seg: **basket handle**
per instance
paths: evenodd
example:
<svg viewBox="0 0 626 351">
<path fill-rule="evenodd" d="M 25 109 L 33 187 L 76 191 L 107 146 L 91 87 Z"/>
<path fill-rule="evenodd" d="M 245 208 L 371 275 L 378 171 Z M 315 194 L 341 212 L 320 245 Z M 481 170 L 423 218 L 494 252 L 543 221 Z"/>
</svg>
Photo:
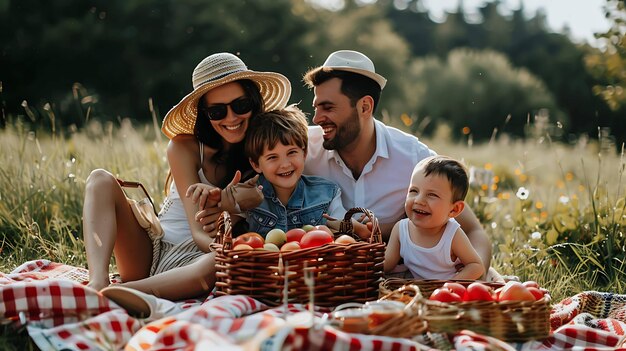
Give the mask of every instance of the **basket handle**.
<svg viewBox="0 0 626 351">
<path fill-rule="evenodd" d="M 363 213 L 369 218 L 372 225 L 372 229 L 370 238 L 368 243 L 382 243 L 382 233 L 379 226 L 378 221 L 374 214 L 371 210 L 365 208 L 359 207 L 354 207 L 347 211 L 343 219 L 340 223 L 339 230 L 340 233 L 345 233 L 354 234 L 354 230 L 351 219 L 354 214 L 359 213 Z"/>
<path fill-rule="evenodd" d="M 232 223 L 230 215 L 227 211 L 223 211 L 218 218 L 216 223 L 217 227 L 217 233 L 214 241 L 211 245 L 211 248 L 215 250 L 219 250 L 223 253 L 224 250 L 230 250 L 232 247 Z"/>
<path fill-rule="evenodd" d="M 420 290 L 418 286 L 414 284 L 407 284 L 395 290 L 380 298 L 379 301 L 386 300 L 398 295 L 402 295 L 406 294 L 410 296 L 409 292 L 413 295 L 410 301 L 406 305 L 404 309 L 405 311 L 409 311 L 413 309 L 415 305 L 416 305 L 423 299 Z"/>
</svg>

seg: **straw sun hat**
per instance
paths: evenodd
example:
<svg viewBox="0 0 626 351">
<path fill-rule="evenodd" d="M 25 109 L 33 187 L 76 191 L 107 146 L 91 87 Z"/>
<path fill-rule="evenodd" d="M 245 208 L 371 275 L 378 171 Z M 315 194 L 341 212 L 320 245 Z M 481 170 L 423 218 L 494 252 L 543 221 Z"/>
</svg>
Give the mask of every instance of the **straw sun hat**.
<svg viewBox="0 0 626 351">
<path fill-rule="evenodd" d="M 271 110 L 285 108 L 291 93 L 291 86 L 289 80 L 281 74 L 273 72 L 258 72 L 249 70 L 241 59 L 231 53 L 218 53 L 209 56 L 200 62 L 193 71 L 192 77 L 193 91 L 186 96 L 165 115 L 161 130 L 170 139 L 179 134 L 194 134 L 194 127 L 197 115 L 198 100 L 209 90 L 227 83 L 242 79 L 248 79 L 254 81 L 258 86 L 265 105 L 265 110 Z"/>
</svg>

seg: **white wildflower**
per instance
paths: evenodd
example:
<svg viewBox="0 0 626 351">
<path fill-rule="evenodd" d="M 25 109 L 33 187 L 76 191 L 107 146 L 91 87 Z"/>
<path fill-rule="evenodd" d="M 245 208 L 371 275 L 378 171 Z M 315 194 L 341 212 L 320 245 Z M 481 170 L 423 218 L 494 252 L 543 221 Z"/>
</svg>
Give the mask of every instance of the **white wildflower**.
<svg viewBox="0 0 626 351">
<path fill-rule="evenodd" d="M 517 192 L 516 195 L 519 199 L 524 200 L 528 199 L 529 195 L 529 190 L 524 187 L 520 187 Z"/>
</svg>

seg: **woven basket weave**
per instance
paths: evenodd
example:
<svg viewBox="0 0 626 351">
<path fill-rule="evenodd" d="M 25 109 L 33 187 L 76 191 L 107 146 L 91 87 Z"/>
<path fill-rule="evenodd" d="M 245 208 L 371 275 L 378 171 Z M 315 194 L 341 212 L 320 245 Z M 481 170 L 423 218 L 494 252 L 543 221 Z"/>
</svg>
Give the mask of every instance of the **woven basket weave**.
<svg viewBox="0 0 626 351">
<path fill-rule="evenodd" d="M 379 290 L 381 294 L 406 284 L 414 284 L 420 287 L 424 297 L 421 301 L 423 309 L 422 319 L 426 321 L 429 332 L 440 333 L 455 333 L 465 329 L 497 338 L 501 340 L 513 342 L 522 342 L 534 339 L 545 339 L 549 334 L 550 295 L 546 294 L 542 299 L 535 301 L 508 301 L 504 302 L 472 301 L 457 303 L 445 303 L 426 299 L 434 290 L 447 281 L 439 281 L 429 280 L 425 281 L 390 278 L 382 282 Z M 505 285 L 501 283 L 490 283 L 480 282 L 486 285 L 496 288 Z M 468 286 L 472 281 L 454 281 Z M 422 286 L 431 291 L 425 294 L 422 290 Z"/>
<path fill-rule="evenodd" d="M 310 282 L 314 287 L 314 304 L 323 307 L 333 307 L 348 302 L 365 302 L 377 299 L 379 285 L 383 275 L 384 245 L 377 219 L 371 211 L 363 208 L 353 208 L 347 212 L 335 237 L 345 234 L 351 235 L 357 239 L 356 243 L 346 245 L 332 243 L 317 247 L 284 252 L 277 252 L 262 250 L 232 250 L 232 231 L 230 217 L 227 212 L 222 213 L 218 221 L 218 232 L 215 241 L 211 246 L 216 253 L 216 296 L 242 294 L 247 295 L 271 306 L 281 305 L 286 290 L 289 303 L 307 303 L 310 299 Z M 353 232 L 353 227 L 350 219 L 356 213 L 364 213 L 373 224 L 372 234 L 368 242 L 361 241 Z M 305 279 L 305 267 L 308 274 L 309 279 Z M 287 285 L 285 290 L 285 272 L 287 275 Z"/>
<path fill-rule="evenodd" d="M 383 300 L 401 301 L 406 303 L 406 307 L 400 316 L 391 319 L 373 328 L 370 332 L 371 334 L 401 338 L 410 338 L 421 334 L 427 332 L 427 325 L 422 316 L 422 296 L 419 287 L 412 284 L 408 284 L 388 293 L 379 299 L 379 301 Z"/>
</svg>

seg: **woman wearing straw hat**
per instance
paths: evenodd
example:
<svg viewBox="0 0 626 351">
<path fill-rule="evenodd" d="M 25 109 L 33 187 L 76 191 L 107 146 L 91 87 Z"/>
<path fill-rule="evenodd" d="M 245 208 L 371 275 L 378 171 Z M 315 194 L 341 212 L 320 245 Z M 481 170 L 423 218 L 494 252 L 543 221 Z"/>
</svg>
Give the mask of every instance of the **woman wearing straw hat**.
<svg viewBox="0 0 626 351">
<path fill-rule="evenodd" d="M 129 205 L 122 189 L 113 175 L 103 169 L 94 170 L 87 180 L 83 217 L 84 236 L 90 277 L 89 286 L 99 290 L 110 285 L 108 270 L 111 254 L 115 255 L 117 267 L 125 286 L 171 300 L 198 296 L 213 288 L 214 282 L 214 254 L 206 254 L 213 239 L 195 219 L 199 197 L 213 207 L 220 199 L 221 191 L 217 187 L 208 194 L 186 194 L 190 184 L 201 182 L 224 188 L 232 178 L 233 184 L 239 181 L 240 171 L 244 178 L 251 167 L 243 155 L 243 143 L 250 118 L 261 112 L 286 107 L 292 88 L 287 78 L 278 73 L 251 71 L 237 56 L 227 53 L 217 53 L 202 60 L 193 71 L 192 79 L 194 89 L 166 114 L 161 130 L 171 140 L 166 151 L 173 180 L 157 221 L 145 220 Z"/>
</svg>

